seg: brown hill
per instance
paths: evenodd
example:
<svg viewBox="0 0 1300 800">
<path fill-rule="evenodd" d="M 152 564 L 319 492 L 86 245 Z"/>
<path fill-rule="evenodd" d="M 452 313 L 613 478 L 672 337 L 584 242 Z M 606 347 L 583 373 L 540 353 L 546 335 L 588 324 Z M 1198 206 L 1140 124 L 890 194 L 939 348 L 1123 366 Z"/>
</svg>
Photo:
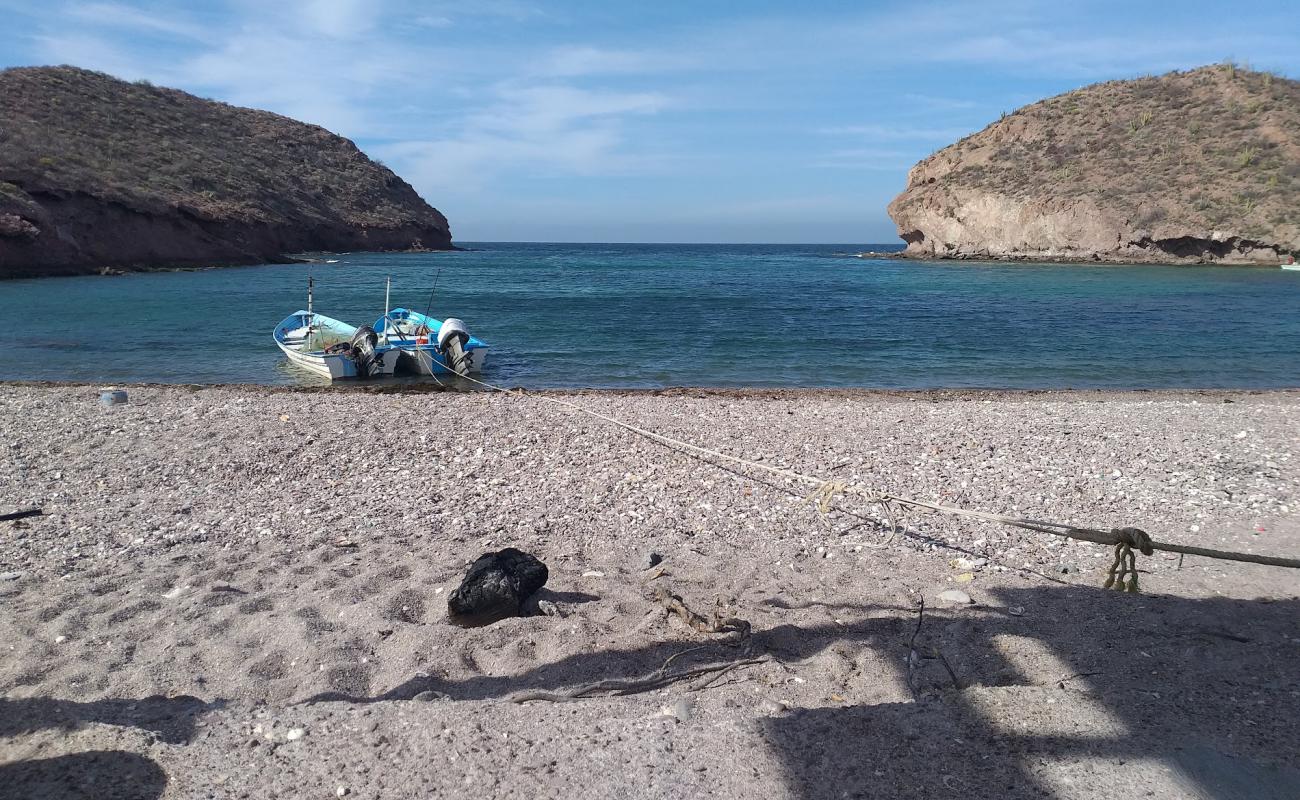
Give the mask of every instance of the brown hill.
<svg viewBox="0 0 1300 800">
<path fill-rule="evenodd" d="M 396 250 L 452 247 L 447 220 L 392 171 L 368 159 L 352 142 L 320 128 L 267 112 L 241 108 L 142 83 L 130 84 L 102 74 L 69 67 L 0 70 L 0 277 L 84 273 L 108 267 L 144 268 L 183 265 L 241 264 L 283 260 L 286 253 L 316 250 Z"/>
<path fill-rule="evenodd" d="M 1046 258 L 1127 261 L 1206 261 L 1274 263 L 1300 249 L 1300 82 L 1224 64 L 1154 77 L 1097 84 L 1030 105 L 918 163 L 911 171 L 907 189 L 888 206 L 911 255 L 965 258 Z"/>
</svg>

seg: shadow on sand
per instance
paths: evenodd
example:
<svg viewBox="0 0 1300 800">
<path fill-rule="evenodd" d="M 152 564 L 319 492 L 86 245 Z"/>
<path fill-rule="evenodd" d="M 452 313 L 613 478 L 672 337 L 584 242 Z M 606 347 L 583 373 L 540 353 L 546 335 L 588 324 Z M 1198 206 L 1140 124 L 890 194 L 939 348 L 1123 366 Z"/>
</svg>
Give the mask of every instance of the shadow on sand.
<svg viewBox="0 0 1300 800">
<path fill-rule="evenodd" d="M 835 625 L 779 625 L 754 632 L 747 651 L 789 663 L 806 659 L 836 644 L 872 648 L 897 670 L 878 679 L 912 687 L 916 699 L 910 702 L 804 708 L 762 720 L 765 738 L 783 763 L 791 792 L 802 798 L 1055 797 L 1082 761 L 1122 772 L 1135 762 L 1155 762 L 1187 796 L 1216 800 L 1300 798 L 1293 720 L 1300 719 L 1300 639 L 1295 639 L 1299 600 L 1272 602 L 1122 594 L 1083 586 L 994 590 L 989 604 L 954 610 L 927 610 L 915 647 L 923 657 L 908 668 L 908 644 L 917 620 L 914 610 Z M 643 648 L 574 655 L 511 677 L 486 676 L 455 680 L 420 674 L 375 697 L 324 694 L 307 701 L 371 702 L 414 698 L 424 692 L 450 700 L 489 700 L 520 691 L 554 691 L 602 679 L 646 676 L 683 647 L 680 642 L 659 642 Z M 720 645 L 694 654 L 677 666 L 731 660 L 737 650 Z M 775 609 L 798 608 L 800 603 L 777 600 L 763 604 Z"/>
<path fill-rule="evenodd" d="M 88 751 L 48 758 L 35 759 L 0 765 L 0 800 L 150 800 L 161 797 L 167 785 L 167 778 L 160 766 L 150 758 L 129 752 L 112 750 L 108 751 Z"/>
</svg>

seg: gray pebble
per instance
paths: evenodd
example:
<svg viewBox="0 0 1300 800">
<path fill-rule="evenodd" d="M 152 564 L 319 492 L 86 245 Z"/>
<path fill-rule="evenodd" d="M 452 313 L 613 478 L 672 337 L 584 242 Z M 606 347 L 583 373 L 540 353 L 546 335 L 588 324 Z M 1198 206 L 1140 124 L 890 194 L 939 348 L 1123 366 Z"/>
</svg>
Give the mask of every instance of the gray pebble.
<svg viewBox="0 0 1300 800">
<path fill-rule="evenodd" d="M 953 589 L 944 591 L 938 594 L 938 599 L 941 605 L 951 607 L 951 606 L 968 605 L 973 603 L 972 599 L 966 592 L 959 590 Z"/>
<path fill-rule="evenodd" d="M 789 705 L 782 701 L 774 700 L 769 698 L 764 700 L 759 704 L 759 709 L 765 716 L 774 716 L 783 714 L 789 710 Z"/>
<path fill-rule="evenodd" d="M 421 702 L 430 702 L 448 699 L 447 695 L 442 693 L 430 690 L 425 690 L 415 695 L 412 699 Z"/>
<path fill-rule="evenodd" d="M 9 581 L 16 580 L 22 577 L 24 573 L 20 571 L 13 571 L 11 572 L 6 572 L 0 573 L 0 581 Z"/>
<path fill-rule="evenodd" d="M 681 723 L 686 723 L 693 719 L 694 713 L 694 702 L 688 698 L 682 698 L 676 702 L 672 708 L 672 715 Z"/>
</svg>

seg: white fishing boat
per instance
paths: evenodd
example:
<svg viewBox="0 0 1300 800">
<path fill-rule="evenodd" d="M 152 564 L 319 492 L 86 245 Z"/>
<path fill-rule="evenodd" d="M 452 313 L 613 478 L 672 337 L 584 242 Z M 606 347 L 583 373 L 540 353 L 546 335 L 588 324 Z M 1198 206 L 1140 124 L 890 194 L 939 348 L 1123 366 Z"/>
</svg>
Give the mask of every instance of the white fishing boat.
<svg viewBox="0 0 1300 800">
<path fill-rule="evenodd" d="M 463 375 L 481 372 L 486 362 L 488 345 L 470 334 L 464 322 L 455 318 L 439 320 L 418 312 L 403 308 L 389 309 L 390 279 L 386 289 L 385 312 L 374 324 L 380 346 L 390 346 L 401 350 L 398 370 L 421 375 L 456 374 Z"/>
<path fill-rule="evenodd" d="M 423 375 L 480 373 L 483 369 L 488 353 L 488 344 L 470 335 L 463 321 L 455 318 L 439 320 L 418 312 L 396 307 L 376 321 L 374 328 L 379 336 L 380 346 L 388 345 L 400 350 L 399 370 Z"/>
<path fill-rule="evenodd" d="M 273 339 L 291 363 L 331 380 L 354 378 L 365 379 L 393 374 L 401 353 L 397 348 L 380 344 L 376 332 L 370 327 L 359 328 L 312 311 L 312 282 L 309 277 L 307 310 L 301 310 L 285 318 L 273 331 Z"/>
</svg>

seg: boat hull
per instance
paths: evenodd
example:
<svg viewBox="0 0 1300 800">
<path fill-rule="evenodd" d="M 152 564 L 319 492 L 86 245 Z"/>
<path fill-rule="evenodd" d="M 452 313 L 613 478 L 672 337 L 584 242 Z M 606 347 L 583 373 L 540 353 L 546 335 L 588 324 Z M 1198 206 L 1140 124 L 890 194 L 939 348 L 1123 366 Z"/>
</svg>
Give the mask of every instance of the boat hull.
<svg viewBox="0 0 1300 800">
<path fill-rule="evenodd" d="M 345 355 L 318 355 L 301 352 L 278 342 L 279 347 L 293 365 L 307 370 L 331 380 L 357 378 L 358 374 L 355 362 Z M 387 348 L 376 353 L 381 368 L 377 376 L 392 376 L 395 372 L 402 354 L 395 348 Z"/>
<path fill-rule="evenodd" d="M 396 346 L 401 354 L 398 364 L 398 371 L 420 375 L 440 375 L 453 373 L 433 345 L 426 346 L 410 346 L 406 347 Z M 470 373 L 482 373 L 487 357 L 487 347 L 481 348 L 469 348 L 465 350 Z"/>
<path fill-rule="evenodd" d="M 398 365 L 399 371 L 419 375 L 433 375 L 454 374 L 454 370 L 448 368 L 434 341 L 443 321 L 407 309 L 397 308 L 377 320 L 373 327 L 379 334 L 383 343 L 401 350 L 402 355 Z M 486 343 L 471 335 L 463 347 L 470 373 L 481 373 L 485 365 L 489 348 Z"/>
<path fill-rule="evenodd" d="M 330 380 L 359 378 L 356 362 L 350 356 L 340 353 L 326 353 L 321 350 L 306 350 L 309 331 L 323 330 L 344 341 L 357 332 L 355 327 L 322 315 L 299 311 L 285 319 L 273 332 L 273 338 L 279 348 L 293 365 Z M 379 368 L 373 377 L 390 376 L 395 372 L 401 354 L 395 347 L 381 346 L 374 349 Z"/>
</svg>

